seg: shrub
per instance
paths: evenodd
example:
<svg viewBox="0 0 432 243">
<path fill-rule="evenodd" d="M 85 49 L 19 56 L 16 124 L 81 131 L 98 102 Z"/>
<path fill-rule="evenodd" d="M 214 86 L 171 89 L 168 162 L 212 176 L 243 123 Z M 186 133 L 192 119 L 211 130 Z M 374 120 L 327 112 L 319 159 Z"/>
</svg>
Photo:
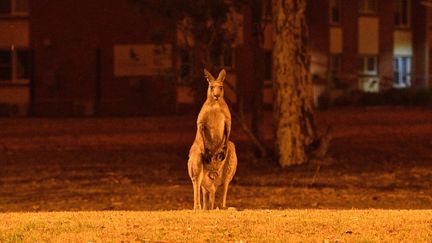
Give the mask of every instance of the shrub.
<svg viewBox="0 0 432 243">
<path fill-rule="evenodd" d="M 423 88 L 421 89 L 416 89 L 391 89 L 387 90 L 377 93 L 367 93 L 359 91 L 344 92 L 343 94 L 332 97 L 328 94 L 320 97 L 319 103 L 321 108 L 325 108 L 331 106 L 381 106 L 390 105 L 413 106 L 432 106 L 432 89 Z"/>
</svg>

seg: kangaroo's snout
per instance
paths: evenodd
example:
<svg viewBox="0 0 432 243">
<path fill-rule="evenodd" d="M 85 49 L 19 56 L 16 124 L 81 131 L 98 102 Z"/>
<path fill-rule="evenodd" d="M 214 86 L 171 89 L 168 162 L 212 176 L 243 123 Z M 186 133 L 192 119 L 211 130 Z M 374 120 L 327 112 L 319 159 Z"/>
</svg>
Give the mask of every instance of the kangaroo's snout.
<svg viewBox="0 0 432 243">
<path fill-rule="evenodd" d="M 220 98 L 220 94 L 214 94 L 213 97 L 216 101 L 217 100 Z"/>
</svg>

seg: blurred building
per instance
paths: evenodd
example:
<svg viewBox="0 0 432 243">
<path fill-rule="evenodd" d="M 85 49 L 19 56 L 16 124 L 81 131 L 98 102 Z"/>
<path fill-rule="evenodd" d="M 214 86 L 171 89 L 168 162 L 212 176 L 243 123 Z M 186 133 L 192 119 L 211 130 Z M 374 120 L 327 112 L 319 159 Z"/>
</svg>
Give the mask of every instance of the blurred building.
<svg viewBox="0 0 432 243">
<path fill-rule="evenodd" d="M 310 35 L 312 47 L 312 75 L 328 80 L 328 84 L 331 88 L 342 89 L 358 89 L 368 92 L 377 92 L 383 89 L 393 88 L 428 87 L 429 77 L 429 34 L 427 1 L 415 0 L 324 0 L 322 1 L 310 1 L 308 17 L 310 24 Z"/>
<path fill-rule="evenodd" d="M 29 22 L 29 9 L 28 0 L 12 0 L 8 1 L 0 1 L 0 115 L 26 115 L 30 99 L 30 77 L 31 69 Z"/>
<path fill-rule="evenodd" d="M 171 114 L 195 101 L 189 88 L 178 84 L 190 61 L 187 56 L 175 48 L 179 43 L 179 36 L 171 19 L 156 15 L 151 9 L 139 9 L 129 1 L 25 0 L 0 0 L 0 115 L 44 115 L 51 116 L 130 115 Z M 430 81 L 429 76 L 431 72 L 429 43 L 432 39 L 430 28 L 428 1 L 416 0 L 309 0 L 307 14 L 310 31 L 311 70 L 316 96 L 326 90 L 341 92 L 356 90 L 375 92 L 392 88 L 427 87 Z M 239 92 L 243 101 L 248 103 L 255 94 L 251 81 L 255 67 L 251 57 L 252 37 L 251 13 L 245 10 L 231 14 L 230 20 L 236 35 L 235 43 L 221 53 L 218 65 L 227 69 L 229 86 L 226 91 L 227 97 L 234 103 L 239 101 Z M 270 1 L 263 1 L 263 19 L 268 22 L 264 30 L 264 81 L 263 96 L 265 104 L 271 103 L 271 16 Z"/>
<path fill-rule="evenodd" d="M 46 116 L 83 116 L 96 114 L 107 115 L 138 115 L 172 113 L 175 111 L 175 84 L 172 77 L 166 76 L 164 70 L 173 68 L 172 44 L 175 36 L 174 27 L 170 20 L 159 18 L 148 9 L 140 9 L 129 1 L 111 1 L 97 0 L 87 1 L 65 0 L 60 1 L 50 0 L 2 0 L 0 6 L 0 104 L 5 107 L 3 112 L 13 115 L 31 114 Z M 165 39 L 161 43 L 161 34 Z"/>
</svg>

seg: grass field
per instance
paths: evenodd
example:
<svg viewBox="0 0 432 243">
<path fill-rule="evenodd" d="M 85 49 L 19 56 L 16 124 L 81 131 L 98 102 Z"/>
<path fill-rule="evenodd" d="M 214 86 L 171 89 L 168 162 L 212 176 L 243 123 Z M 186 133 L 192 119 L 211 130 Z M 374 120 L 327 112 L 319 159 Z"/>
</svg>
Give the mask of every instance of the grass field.
<svg viewBox="0 0 432 243">
<path fill-rule="evenodd" d="M 0 118 L 0 213 L 16 212 L 61 211 L 132 211 L 177 210 L 190 209 L 193 204 L 193 195 L 191 182 L 187 172 L 187 154 L 196 132 L 196 116 L 172 116 L 168 117 L 95 118 L 34 118 L 30 119 L 10 118 Z M 237 123 L 233 123 L 232 139 L 236 144 L 239 161 L 237 171 L 229 190 L 227 205 L 242 209 L 306 209 L 310 208 L 321 209 L 432 209 L 432 146 L 432 109 L 421 108 L 391 107 L 360 108 L 323 110 L 317 113 L 317 123 L 321 130 L 330 125 L 335 129 L 329 153 L 331 160 L 320 165 L 308 164 L 281 170 L 273 160 L 255 158 L 250 142 Z M 272 115 L 266 112 L 263 127 L 270 148 L 272 139 Z"/>
<path fill-rule="evenodd" d="M 233 210 L 217 211 L 202 211 L 198 212 L 188 211 L 109 211 L 87 212 L 51 212 L 29 213 L 6 213 L 0 214 L 0 242 L 137 242 L 276 242 L 432 242 L 432 210 L 354 210 L 253 210 L 237 211 Z"/>
<path fill-rule="evenodd" d="M 232 139 L 236 144 L 239 162 L 236 174 L 229 189 L 227 204 L 239 210 L 193 212 L 185 210 L 193 206 L 192 186 L 187 171 L 187 153 L 196 133 L 196 116 L 110 118 L 66 118 L 0 119 L 0 242 L 225 242 L 432 242 L 432 138 L 432 110 L 428 108 L 386 107 L 363 108 L 321 110 L 317 115 L 317 123 L 321 131 L 328 126 L 335 128 L 329 153 L 330 158 L 321 164 L 312 163 L 281 170 L 273 160 L 255 158 L 250 141 L 234 121 Z M 266 113 L 263 125 L 268 146 L 272 146 L 271 113 Z"/>
</svg>

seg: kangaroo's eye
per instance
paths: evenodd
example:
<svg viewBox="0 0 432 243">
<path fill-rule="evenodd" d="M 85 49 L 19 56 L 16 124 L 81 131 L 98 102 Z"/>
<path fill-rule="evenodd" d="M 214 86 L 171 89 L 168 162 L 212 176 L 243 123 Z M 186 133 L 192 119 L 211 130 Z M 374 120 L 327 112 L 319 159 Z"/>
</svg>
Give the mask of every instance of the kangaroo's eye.
<svg viewBox="0 0 432 243">
<path fill-rule="evenodd" d="M 225 154 L 222 152 L 218 154 L 218 157 L 219 161 L 223 161 L 225 158 Z"/>
<path fill-rule="evenodd" d="M 223 87 L 221 86 L 218 88 L 221 90 L 223 90 Z"/>
<path fill-rule="evenodd" d="M 215 88 L 212 86 L 210 86 L 210 89 L 213 90 Z"/>
</svg>

